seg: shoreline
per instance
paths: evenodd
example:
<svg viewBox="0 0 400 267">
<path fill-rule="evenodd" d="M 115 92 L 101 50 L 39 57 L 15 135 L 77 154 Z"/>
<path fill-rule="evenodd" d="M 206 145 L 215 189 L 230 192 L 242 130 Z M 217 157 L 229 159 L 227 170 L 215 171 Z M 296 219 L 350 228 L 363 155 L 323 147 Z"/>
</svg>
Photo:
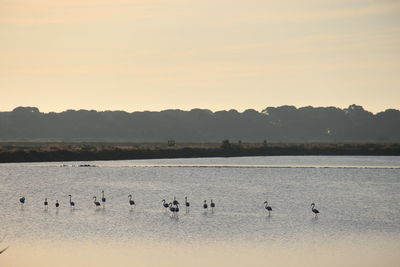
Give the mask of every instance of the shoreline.
<svg viewBox="0 0 400 267">
<path fill-rule="evenodd" d="M 400 156 L 400 143 L 309 143 L 289 144 L 277 143 L 265 145 L 266 144 L 232 144 L 228 142 L 221 145 L 188 145 L 184 146 L 140 145 L 117 145 L 106 143 L 64 143 L 50 143 L 46 144 L 34 143 L 12 144 L 0 146 L 0 163 L 44 162 L 92 161 L 107 160 L 161 159 L 170 158 L 192 158 L 225 157 L 266 156 L 356 156 Z"/>
</svg>

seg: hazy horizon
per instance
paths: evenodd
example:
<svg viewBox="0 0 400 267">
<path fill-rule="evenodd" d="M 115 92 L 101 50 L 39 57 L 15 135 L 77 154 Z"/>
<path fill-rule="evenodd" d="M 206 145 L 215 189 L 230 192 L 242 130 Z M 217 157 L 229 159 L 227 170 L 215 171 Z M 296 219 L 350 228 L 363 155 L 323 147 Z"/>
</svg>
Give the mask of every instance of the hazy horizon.
<svg viewBox="0 0 400 267">
<path fill-rule="evenodd" d="M 255 0 L 247 1 L 119 0 L 71 0 L 67 1 L 29 0 L 2 0 L 0 4 L 0 76 L 1 110 L 10 110 L 17 106 L 35 106 L 46 112 L 71 109 L 118 110 L 164 110 L 169 108 L 186 110 L 194 108 L 217 110 L 235 109 L 242 110 L 249 108 L 260 110 L 268 106 L 292 105 L 297 106 L 337 106 L 343 108 L 355 103 L 374 113 L 389 108 L 400 109 L 400 1 L 385 0 L 267 1 Z"/>
</svg>

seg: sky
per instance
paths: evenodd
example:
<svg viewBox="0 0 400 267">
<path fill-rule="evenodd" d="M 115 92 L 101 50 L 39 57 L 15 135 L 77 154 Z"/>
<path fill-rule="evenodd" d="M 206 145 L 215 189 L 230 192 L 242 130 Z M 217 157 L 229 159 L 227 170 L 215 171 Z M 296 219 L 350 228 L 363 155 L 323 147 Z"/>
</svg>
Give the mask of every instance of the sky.
<svg viewBox="0 0 400 267">
<path fill-rule="evenodd" d="M 260 111 L 269 106 L 293 105 L 297 107 L 308 106 L 333 106 L 344 108 L 355 103 L 374 113 L 390 108 L 400 109 L 400 0 L 163 0 L 0 0 L 0 111 L 9 111 L 18 106 L 34 106 L 45 112 L 58 112 L 71 109 L 120 110 L 131 111 L 205 108 L 213 111 L 235 109 L 241 111 L 251 108 Z"/>
</svg>

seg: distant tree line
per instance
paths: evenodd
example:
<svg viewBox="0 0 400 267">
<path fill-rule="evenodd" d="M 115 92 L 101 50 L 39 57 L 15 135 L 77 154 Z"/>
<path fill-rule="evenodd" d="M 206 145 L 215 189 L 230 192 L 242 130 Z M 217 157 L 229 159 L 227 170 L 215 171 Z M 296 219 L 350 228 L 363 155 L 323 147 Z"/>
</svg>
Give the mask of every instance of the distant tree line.
<svg viewBox="0 0 400 267">
<path fill-rule="evenodd" d="M 400 141 L 400 110 L 390 109 L 374 114 L 365 110 L 362 106 L 352 105 L 345 109 L 333 107 L 307 107 L 297 108 L 293 106 L 268 107 L 260 112 L 252 109 L 248 109 L 241 113 L 235 110 L 213 112 L 205 109 L 193 109 L 189 111 L 175 110 L 166 110 L 158 112 L 135 112 L 131 113 L 120 111 L 70 110 L 59 113 L 41 113 L 37 107 L 19 107 L 10 112 L 0 112 L 0 141 L 53 141 L 74 142 L 79 141 L 114 142 L 166 142 L 172 140 L 178 144 L 182 142 L 214 142 L 219 143 L 223 140 L 264 143 L 269 142 L 394 142 Z"/>
<path fill-rule="evenodd" d="M 211 157 L 232 157 L 249 156 L 316 155 L 339 155 L 400 156 L 400 143 L 304 143 L 300 144 L 288 143 L 276 143 L 265 146 L 262 144 L 248 144 L 232 143 L 225 139 L 221 144 L 212 146 L 163 146 L 120 146 L 105 144 L 100 145 L 88 144 L 51 144 L 43 145 L 32 144 L 0 146 L 0 163 L 13 162 L 49 162 L 80 161 L 111 160 L 156 159 L 163 158 L 188 158 Z"/>
</svg>

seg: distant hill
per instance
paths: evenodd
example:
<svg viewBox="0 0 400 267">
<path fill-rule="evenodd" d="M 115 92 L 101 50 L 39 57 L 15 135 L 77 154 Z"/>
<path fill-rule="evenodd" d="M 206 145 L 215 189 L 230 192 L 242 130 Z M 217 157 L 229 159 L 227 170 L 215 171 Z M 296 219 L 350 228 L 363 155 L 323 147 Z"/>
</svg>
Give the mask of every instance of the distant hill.
<svg viewBox="0 0 400 267">
<path fill-rule="evenodd" d="M 0 112 L 0 141 L 50 141 L 75 142 L 80 141 L 103 142 L 165 142 L 170 139 L 178 142 L 190 142 L 194 143 L 211 142 L 220 142 L 224 140 L 262 143 L 265 140 L 269 142 L 345 142 L 349 141 L 360 142 L 400 142 L 400 110 L 391 109 L 375 114 L 364 110 L 362 106 L 352 105 L 345 109 L 341 109 L 334 107 L 307 107 L 297 108 L 293 106 L 268 107 L 260 112 L 250 109 L 241 113 L 235 110 L 213 112 L 205 109 L 193 109 L 189 111 L 175 110 L 166 110 L 159 112 L 135 112 L 131 113 L 120 111 L 70 110 L 59 113 L 41 113 L 37 107 L 19 107 L 10 112 Z"/>
</svg>

